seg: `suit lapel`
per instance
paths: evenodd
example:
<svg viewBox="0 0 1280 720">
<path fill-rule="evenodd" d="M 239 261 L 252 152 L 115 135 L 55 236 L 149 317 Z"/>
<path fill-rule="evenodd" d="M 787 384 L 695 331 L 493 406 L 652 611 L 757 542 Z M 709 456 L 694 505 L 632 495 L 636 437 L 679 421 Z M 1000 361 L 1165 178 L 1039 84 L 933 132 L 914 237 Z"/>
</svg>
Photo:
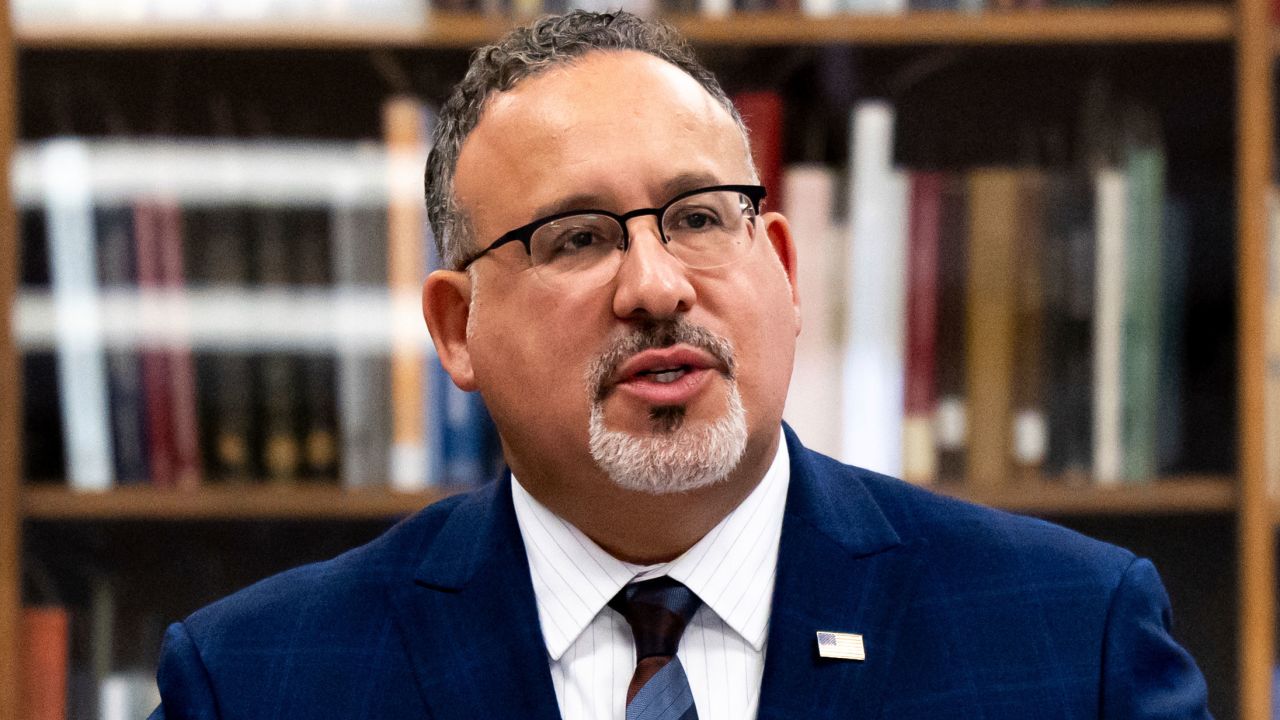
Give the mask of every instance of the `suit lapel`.
<svg viewBox="0 0 1280 720">
<path fill-rule="evenodd" d="M 424 699 L 436 720 L 511 717 L 551 720 L 559 715 L 523 544 L 512 506 L 509 477 L 475 494 L 456 506 L 435 538 L 429 541 L 420 556 L 425 558 L 412 578 L 401 578 L 390 587 L 390 599 Z"/>
<path fill-rule="evenodd" d="M 886 677 L 899 626 L 913 590 L 924 543 L 900 538 L 860 479 L 843 466 L 803 449 L 788 427 L 786 434 L 793 467 L 783 525 L 758 718 L 878 718 Z M 818 630 L 863 634 L 866 652 L 866 661 L 820 659 L 815 638 Z"/>
</svg>

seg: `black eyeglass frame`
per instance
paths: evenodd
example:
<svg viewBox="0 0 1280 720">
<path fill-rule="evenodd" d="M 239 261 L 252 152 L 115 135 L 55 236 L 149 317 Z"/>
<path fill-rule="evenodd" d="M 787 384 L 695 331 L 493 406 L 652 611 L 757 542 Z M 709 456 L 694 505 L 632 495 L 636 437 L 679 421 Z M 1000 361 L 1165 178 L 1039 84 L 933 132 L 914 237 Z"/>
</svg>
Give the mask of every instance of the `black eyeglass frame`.
<svg viewBox="0 0 1280 720">
<path fill-rule="evenodd" d="M 620 214 L 598 209 L 583 209 L 566 211 L 541 218 L 506 233 L 462 263 L 457 270 L 463 271 L 483 256 L 511 242 L 521 242 L 527 255 L 531 256 L 531 240 L 534 233 L 545 224 L 569 217 L 581 215 L 598 215 L 608 217 L 616 221 L 622 229 L 622 245 L 620 249 L 625 253 L 629 248 L 630 236 L 628 228 L 629 220 L 650 214 L 658 219 L 659 236 L 665 246 L 669 241 L 661 225 L 661 218 L 673 205 L 691 196 L 709 192 L 728 191 L 737 192 L 750 199 L 755 216 L 759 216 L 761 203 L 767 194 L 766 187 L 759 185 L 745 185 L 735 184 L 703 187 L 679 193 L 658 208 L 642 208 Z"/>
</svg>

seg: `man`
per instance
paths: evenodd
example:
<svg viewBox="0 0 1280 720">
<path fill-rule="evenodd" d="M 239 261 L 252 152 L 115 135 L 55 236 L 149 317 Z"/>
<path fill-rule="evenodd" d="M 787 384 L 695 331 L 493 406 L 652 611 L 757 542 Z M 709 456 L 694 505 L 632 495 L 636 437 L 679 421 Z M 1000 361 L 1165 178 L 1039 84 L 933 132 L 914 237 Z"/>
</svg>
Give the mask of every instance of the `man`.
<svg viewBox="0 0 1280 720">
<path fill-rule="evenodd" d="M 765 211 L 740 119 L 718 85 L 670 30 L 624 15 L 572 14 L 538 21 L 481 52 L 443 110 L 427 173 L 428 207 L 445 264 L 424 286 L 424 312 L 441 360 L 458 386 L 481 392 L 501 432 L 510 478 L 426 509 L 364 548 L 257 584 L 169 628 L 159 675 L 164 702 L 156 718 L 853 718 L 1207 718 L 1205 685 L 1191 658 L 1168 636 L 1168 603 L 1151 563 L 1055 526 L 951 501 L 810 452 L 780 423 L 799 324 L 795 242 L 785 217 Z"/>
</svg>

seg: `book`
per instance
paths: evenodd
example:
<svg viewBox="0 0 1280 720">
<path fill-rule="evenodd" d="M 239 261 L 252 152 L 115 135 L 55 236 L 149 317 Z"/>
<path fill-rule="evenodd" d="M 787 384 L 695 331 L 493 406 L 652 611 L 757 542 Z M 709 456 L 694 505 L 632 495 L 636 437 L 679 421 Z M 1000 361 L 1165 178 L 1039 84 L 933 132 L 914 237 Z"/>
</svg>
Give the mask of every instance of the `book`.
<svg viewBox="0 0 1280 720">
<path fill-rule="evenodd" d="M 341 482 L 345 487 L 356 488 L 385 485 L 389 479 L 391 438 L 390 364 L 376 337 L 368 338 L 360 332 L 372 325 L 389 325 L 387 314 L 370 310 L 385 293 L 387 279 L 387 214 L 385 208 L 370 202 L 361 174 L 351 171 L 337 178 L 330 210 L 331 259 L 339 334 L 336 349 L 337 412 Z M 363 147 L 363 153 L 378 153 L 378 147 Z"/>
<path fill-rule="evenodd" d="M 1122 419 L 1123 365 L 1123 320 L 1127 282 L 1125 249 L 1126 245 L 1128 180 L 1121 170 L 1102 167 L 1095 175 L 1095 228 L 1096 246 L 1093 342 L 1094 371 L 1093 375 L 1092 468 L 1094 482 L 1103 486 L 1114 486 L 1122 481 L 1124 470 Z"/>
<path fill-rule="evenodd" d="M 146 417 L 142 391 L 141 364 L 136 348 L 105 342 L 107 357 L 108 393 L 116 477 L 119 484 L 137 484 L 150 480 Z M 136 288 L 132 212 L 126 206 L 101 207 L 96 214 L 98 229 L 100 273 L 101 287 L 104 295 L 129 293 Z"/>
<path fill-rule="evenodd" d="M 936 403 L 932 432 L 936 449 L 936 476 L 942 481 L 956 481 L 962 479 L 965 473 L 968 416 L 966 390 L 966 326 L 965 315 L 968 275 L 968 204 L 967 179 L 960 174 L 948 174 L 942 192 L 940 208 L 937 281 L 938 285 L 934 367 Z"/>
<path fill-rule="evenodd" d="M 904 349 L 906 282 L 906 239 L 907 184 L 904 174 L 893 166 L 894 109 L 887 100 L 864 100 L 855 107 L 851 119 L 851 193 L 849 204 L 852 225 L 846 269 L 848 293 L 844 334 L 846 344 L 842 376 L 842 460 L 894 476 L 901 476 L 904 403 Z"/>
<path fill-rule="evenodd" d="M 300 356 L 298 385 L 302 400 L 299 434 L 300 450 L 300 474 L 304 479 L 317 482 L 337 482 L 339 446 L 336 407 L 334 354 L 327 348 L 305 352 Z M 308 208 L 297 214 L 297 225 L 291 239 L 294 247 L 294 283 L 300 291 L 330 292 L 332 288 L 330 273 L 328 211 Z"/>
<path fill-rule="evenodd" d="M 903 437 L 903 480 L 917 484 L 933 483 L 937 475 L 937 445 L 934 434 L 934 419 L 937 408 L 936 368 L 939 286 L 939 258 L 943 216 L 942 209 L 946 175 L 937 171 L 917 171 L 909 174 L 910 186 L 907 265 L 906 338 Z"/>
<path fill-rule="evenodd" d="M 61 398 L 66 470 L 69 485 L 76 490 L 100 491 L 110 489 L 115 481 L 107 370 L 101 318 L 96 235 L 90 181 L 90 151 L 80 139 L 67 137 L 48 140 L 40 148 L 40 170 L 43 183 L 47 238 L 55 323 L 58 380 Z"/>
<path fill-rule="evenodd" d="M 840 324 L 838 294 L 843 284 L 839 280 L 844 233 L 834 223 L 836 196 L 839 180 L 836 171 L 816 163 L 789 165 L 783 172 L 783 195 L 786 199 L 782 211 L 789 221 L 797 252 L 797 278 L 801 307 L 801 330 L 797 339 L 795 361 L 784 417 L 804 439 L 808 447 L 832 456 L 840 452 Z"/>
<path fill-rule="evenodd" d="M 163 329 L 158 338 L 141 351 L 142 388 L 146 411 L 150 475 L 153 485 L 168 488 L 192 488 L 200 483 L 199 431 L 196 418 L 195 367 L 186 333 L 187 314 L 184 304 L 185 283 L 183 255 L 184 233 L 181 208 L 169 198 L 138 198 L 134 207 L 134 228 L 138 286 L 144 297 L 144 324 Z"/>
<path fill-rule="evenodd" d="M 69 668 L 70 617 L 67 609 L 57 606 L 24 607 L 22 615 L 20 647 L 21 655 L 19 678 L 21 693 L 19 716 L 26 720 L 62 720 L 67 717 L 68 676 Z"/>
<path fill-rule="evenodd" d="M 1093 332 L 1095 256 L 1094 186 L 1091 174 L 1075 169 L 1049 173 L 1047 181 L 1041 268 L 1044 299 L 1044 373 L 1048 436 L 1044 468 L 1046 476 L 1077 484 L 1087 483 L 1092 471 L 1093 448 L 1092 444 Z"/>
<path fill-rule="evenodd" d="M 427 413 L 431 405 L 425 395 L 429 386 L 426 378 L 423 345 L 424 330 L 419 321 L 414 327 L 399 319 L 420 316 L 421 287 L 427 273 L 426 259 L 429 248 L 423 203 L 421 177 L 427 150 L 427 111 L 418 99 L 406 96 L 395 96 L 386 101 L 383 107 L 383 129 L 389 168 L 387 211 L 387 279 L 393 307 L 393 330 L 391 350 L 392 443 L 390 457 L 390 484 L 393 489 L 411 491 L 424 487 L 430 482 L 429 471 L 433 462 L 429 454 Z"/>
<path fill-rule="evenodd" d="M 255 422 L 254 375 L 250 354 L 242 348 L 226 347 L 203 353 L 197 360 L 200 413 L 208 478 L 222 482 L 243 482 L 257 473 L 253 448 L 257 432 Z M 228 205 L 203 210 L 193 214 L 188 225 L 195 253 L 192 283 L 217 296 L 231 296 L 248 291 L 252 284 L 250 262 L 248 213 L 241 207 Z"/>
<path fill-rule="evenodd" d="M 257 402 L 257 424 L 260 429 L 258 465 L 268 483 L 287 484 L 297 480 L 302 470 L 301 407 L 301 381 L 298 355 L 285 348 L 273 347 L 256 358 L 255 391 Z M 257 284 L 263 289 L 283 293 L 290 289 L 292 269 L 296 260 L 296 243 L 291 241 L 291 234 L 296 228 L 287 223 L 295 219 L 296 211 L 286 211 L 279 208 L 257 208 L 253 214 L 253 242 Z"/>
<path fill-rule="evenodd" d="M 769 90 L 736 93 L 731 100 L 738 110 L 749 132 L 751 155 L 761 183 L 766 189 L 768 194 L 765 202 L 773 208 L 786 208 L 785 189 L 783 178 L 784 110 L 782 96 L 777 92 Z"/>
<path fill-rule="evenodd" d="M 1164 207 L 1164 156 L 1146 113 L 1135 111 L 1138 137 L 1131 140 L 1127 147 L 1124 170 L 1127 182 L 1124 266 L 1125 286 L 1122 315 L 1121 386 L 1122 477 L 1125 482 L 1145 482 L 1156 476 L 1157 417 L 1160 365 L 1162 223 Z"/>
<path fill-rule="evenodd" d="M 1014 369 L 1012 391 L 1012 413 L 1010 432 L 1010 444 L 1013 478 L 1024 481 L 1040 479 L 1047 450 L 1048 434 L 1046 415 L 1044 357 L 1044 284 L 1042 273 L 1045 269 L 1042 257 L 1045 251 L 1044 208 L 1046 201 L 1046 179 L 1040 171 L 1029 168 L 1021 173 L 1017 199 L 1015 265 L 1016 273 L 1009 281 L 1015 283 Z"/>
<path fill-rule="evenodd" d="M 966 483 L 975 488 L 999 486 L 1007 480 L 1010 463 L 1017 295 L 1016 288 L 1020 190 L 1026 178 L 1025 172 L 1009 168 L 981 168 L 969 172 L 969 244 L 968 251 L 969 271 L 966 296 L 966 381 L 968 416 Z"/>
</svg>

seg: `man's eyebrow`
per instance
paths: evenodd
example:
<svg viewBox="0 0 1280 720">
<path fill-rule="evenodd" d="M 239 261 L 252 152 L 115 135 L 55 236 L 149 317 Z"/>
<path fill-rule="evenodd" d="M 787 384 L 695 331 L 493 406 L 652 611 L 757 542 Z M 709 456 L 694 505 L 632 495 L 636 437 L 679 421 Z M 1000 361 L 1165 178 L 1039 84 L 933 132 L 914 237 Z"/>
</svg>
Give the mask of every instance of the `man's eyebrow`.
<svg viewBox="0 0 1280 720">
<path fill-rule="evenodd" d="M 533 220 L 565 212 L 580 210 L 605 210 L 611 207 L 611 200 L 606 196 L 590 192 L 584 192 L 554 200 L 536 208 L 532 214 Z M 681 193 L 699 188 L 722 184 L 712 173 L 700 171 L 681 173 L 664 182 L 661 188 L 659 205 Z M 613 208 L 615 212 L 628 212 L 637 208 Z"/>
</svg>

